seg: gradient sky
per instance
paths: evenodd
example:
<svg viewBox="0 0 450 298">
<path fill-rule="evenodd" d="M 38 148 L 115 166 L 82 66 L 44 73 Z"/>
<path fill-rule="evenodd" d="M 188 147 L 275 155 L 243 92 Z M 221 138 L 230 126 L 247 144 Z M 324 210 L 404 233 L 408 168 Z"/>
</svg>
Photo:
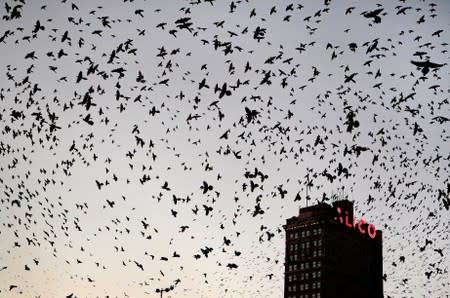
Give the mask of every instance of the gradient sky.
<svg viewBox="0 0 450 298">
<path fill-rule="evenodd" d="M 283 297 L 284 234 L 282 224 L 306 205 L 306 183 L 311 205 L 337 194 L 355 201 L 356 214 L 383 231 L 385 294 L 391 297 L 445 297 L 450 294 L 449 265 L 449 105 L 448 36 L 450 6 L 448 1 L 182 1 L 7 1 L 0 8 L 0 70 L 0 189 L 0 297 L 12 297 L 159 297 L 155 290 L 177 284 L 165 297 Z M 428 60 L 436 64 L 427 72 L 410 62 Z"/>
</svg>

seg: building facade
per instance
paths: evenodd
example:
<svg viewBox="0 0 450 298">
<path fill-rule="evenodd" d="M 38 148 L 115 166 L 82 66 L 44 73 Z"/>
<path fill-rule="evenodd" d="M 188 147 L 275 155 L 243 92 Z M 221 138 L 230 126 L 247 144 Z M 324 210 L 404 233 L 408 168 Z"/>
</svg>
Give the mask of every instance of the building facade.
<svg viewBox="0 0 450 298">
<path fill-rule="evenodd" d="M 342 200 L 329 205 L 324 203 L 300 209 L 299 216 L 288 219 L 284 228 L 286 233 L 284 298 L 325 298 L 348 297 L 383 298 L 382 232 L 361 218 L 355 218 L 353 212 L 353 202 Z"/>
</svg>

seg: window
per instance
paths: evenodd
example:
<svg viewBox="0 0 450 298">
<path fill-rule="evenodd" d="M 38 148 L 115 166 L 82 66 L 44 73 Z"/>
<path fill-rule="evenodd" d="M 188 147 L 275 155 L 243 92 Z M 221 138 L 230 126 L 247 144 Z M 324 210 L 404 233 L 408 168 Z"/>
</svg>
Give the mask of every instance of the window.
<svg viewBox="0 0 450 298">
<path fill-rule="evenodd" d="M 310 231 L 308 230 L 307 229 L 306 234 L 307 237 L 310 236 Z"/>
<path fill-rule="evenodd" d="M 321 276 L 321 271 L 318 271 L 317 273 L 317 277 L 320 278 Z"/>
<path fill-rule="evenodd" d="M 316 278 L 316 272 L 312 272 L 312 278 Z"/>
<path fill-rule="evenodd" d="M 307 290 L 309 289 L 309 285 L 307 282 L 304 286 L 304 289 Z"/>
</svg>

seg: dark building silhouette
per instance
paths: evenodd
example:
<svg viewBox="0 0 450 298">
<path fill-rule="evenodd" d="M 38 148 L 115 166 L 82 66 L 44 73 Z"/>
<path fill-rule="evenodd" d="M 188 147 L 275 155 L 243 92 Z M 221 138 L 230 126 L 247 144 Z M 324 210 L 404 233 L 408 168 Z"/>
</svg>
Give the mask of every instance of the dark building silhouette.
<svg viewBox="0 0 450 298">
<path fill-rule="evenodd" d="M 284 298 L 334 298 L 338 297 L 361 298 L 383 298 L 382 261 L 382 232 L 376 229 L 374 225 L 366 223 L 362 218 L 355 218 L 353 212 L 353 203 L 347 200 L 335 201 L 332 205 L 323 203 L 300 209 L 299 216 L 288 219 L 284 227 L 286 234 Z"/>
</svg>

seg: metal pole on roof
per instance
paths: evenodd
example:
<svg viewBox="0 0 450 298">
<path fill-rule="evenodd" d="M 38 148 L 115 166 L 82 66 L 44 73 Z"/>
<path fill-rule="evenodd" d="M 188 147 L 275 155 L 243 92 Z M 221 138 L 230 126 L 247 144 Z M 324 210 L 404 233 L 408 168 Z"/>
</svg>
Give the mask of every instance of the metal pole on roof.
<svg viewBox="0 0 450 298">
<path fill-rule="evenodd" d="M 308 189 L 310 181 L 309 178 L 309 174 L 307 174 L 306 177 L 307 178 L 306 185 L 306 207 L 308 207 Z"/>
</svg>

